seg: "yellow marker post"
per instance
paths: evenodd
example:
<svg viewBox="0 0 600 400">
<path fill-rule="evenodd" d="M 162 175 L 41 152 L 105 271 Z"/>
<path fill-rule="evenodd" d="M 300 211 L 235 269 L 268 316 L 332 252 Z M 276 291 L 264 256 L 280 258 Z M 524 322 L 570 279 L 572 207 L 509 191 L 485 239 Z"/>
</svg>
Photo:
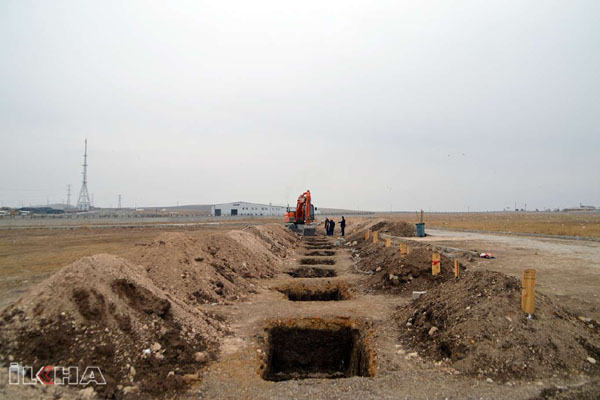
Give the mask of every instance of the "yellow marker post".
<svg viewBox="0 0 600 400">
<path fill-rule="evenodd" d="M 370 234 L 370 230 L 367 230 L 366 234 L 365 232 L 365 240 L 369 240 Z"/>
<path fill-rule="evenodd" d="M 401 243 L 400 247 L 400 251 L 401 255 L 402 256 L 406 255 L 408 251 L 406 243 Z"/>
<path fill-rule="evenodd" d="M 458 278 L 460 273 L 459 265 L 459 261 L 456 259 L 455 258 L 454 265 L 454 272 L 455 278 Z"/>
<path fill-rule="evenodd" d="M 439 274 L 440 272 L 440 265 L 441 263 L 440 258 L 440 254 L 438 253 L 433 253 L 432 258 L 432 273 L 434 276 Z"/>
<path fill-rule="evenodd" d="M 385 247 L 390 247 L 391 245 L 391 240 L 390 238 L 386 238 L 386 242 Z"/>
<path fill-rule="evenodd" d="M 407 244 L 406 248 L 407 252 L 406 253 L 407 255 L 410 254 L 410 248 Z"/>
<path fill-rule="evenodd" d="M 377 243 L 378 241 L 378 231 L 374 231 L 373 234 L 373 243 Z"/>
<path fill-rule="evenodd" d="M 521 303 L 522 311 L 528 314 L 530 319 L 535 310 L 535 296 L 536 274 L 536 269 L 527 269 L 523 271 L 523 279 L 522 284 L 523 288 L 522 293 L 522 299 Z"/>
</svg>

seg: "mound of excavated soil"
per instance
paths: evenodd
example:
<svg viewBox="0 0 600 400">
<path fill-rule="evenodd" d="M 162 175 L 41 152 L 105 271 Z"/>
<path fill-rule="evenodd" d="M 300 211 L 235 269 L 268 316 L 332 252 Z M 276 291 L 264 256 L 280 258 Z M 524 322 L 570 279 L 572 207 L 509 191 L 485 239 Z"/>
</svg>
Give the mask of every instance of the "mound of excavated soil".
<svg viewBox="0 0 600 400">
<path fill-rule="evenodd" d="M 417 291 L 426 290 L 454 277 L 454 261 L 441 254 L 441 263 L 440 274 L 432 276 L 432 255 L 435 250 L 427 246 L 411 246 L 409 255 L 401 256 L 398 246 L 385 247 L 382 242 L 377 243 L 365 242 L 364 237 L 358 248 L 357 268 L 362 271 L 370 271 L 373 275 L 367 279 L 367 284 L 371 289 L 389 291 L 397 293 L 416 290 Z"/>
<path fill-rule="evenodd" d="M 346 238 L 349 241 L 353 241 L 364 240 L 365 234 L 370 227 L 376 222 L 371 219 L 362 219 L 355 221 L 349 221 L 348 224 Z M 376 221 L 381 221 L 380 219 Z"/>
<path fill-rule="evenodd" d="M 232 282 L 219 272 L 219 268 L 212 256 L 203 249 L 203 241 L 195 239 L 184 233 L 163 233 L 155 240 L 140 248 L 137 253 L 129 257 L 131 261 L 144 266 L 149 278 L 163 290 L 178 293 L 179 297 L 191 304 L 198 303 L 214 303 L 222 301 L 229 301 L 237 299 L 241 293 L 250 291 L 251 287 L 249 282 L 240 277 L 237 281 Z M 229 275 L 238 277 L 233 272 L 229 271 Z"/>
<path fill-rule="evenodd" d="M 403 221 L 398 221 L 382 220 L 375 223 L 370 227 L 371 231 L 378 231 L 381 233 L 386 233 L 393 236 L 412 237 L 416 236 L 416 226 Z"/>
<path fill-rule="evenodd" d="M 198 303 L 233 301 L 254 291 L 256 279 L 271 277 L 279 271 L 283 260 L 298 242 L 297 237 L 280 225 L 272 224 L 249 229 L 214 234 L 197 240 L 183 233 L 166 233 L 142 247 L 127 260 L 106 254 L 83 258 L 65 267 L 33 288 L 17 302 L 3 311 L 0 323 L 0 363 L 15 361 L 38 368 L 45 365 L 79 366 L 82 372 L 86 366 L 100 366 L 108 385 L 98 385 L 95 389 L 102 398 L 121 398 L 125 393 L 138 398 L 167 397 L 198 378 L 197 372 L 207 362 L 216 357 L 218 345 L 228 331 L 223 318 L 218 313 L 199 311 Z"/>
<path fill-rule="evenodd" d="M 96 386 L 96 391 L 103 397 L 109 398 L 122 396 L 122 391 L 116 385 L 133 386 L 141 398 L 167 394 L 185 386 L 183 375 L 193 374 L 214 356 L 216 344 L 226 331 L 225 325 L 214 317 L 187 305 L 156 286 L 142 267 L 112 255 L 101 254 L 83 258 L 63 268 L 41 283 L 34 287 L 13 305 L 4 310 L 1 321 L 0 352 L 4 363 L 10 360 L 33 366 L 35 370 L 45 365 L 79 366 L 82 372 L 86 366 L 99 366 L 108 384 Z M 151 349 L 151 354 L 144 354 L 144 349 Z M 193 356 L 199 351 L 202 356 Z"/>
<path fill-rule="evenodd" d="M 191 304 L 215 303 L 236 301 L 255 291 L 254 279 L 271 277 L 280 270 L 282 261 L 297 244 L 298 239 L 283 227 L 274 223 L 241 231 L 235 230 L 225 233 L 217 233 L 201 239 L 195 239 L 184 233 L 163 233 L 155 240 L 141 247 L 129 260 L 145 266 L 148 274 L 155 284 L 164 290 L 175 293 L 183 300 Z"/>
<path fill-rule="evenodd" d="M 403 329 L 401 339 L 408 347 L 416 349 L 422 356 L 437 360 L 444 360 L 459 371 L 468 374 L 490 377 L 502 381 L 523 378 L 539 378 L 561 373 L 573 375 L 581 373 L 596 375 L 600 373 L 600 339 L 599 326 L 593 322 L 584 322 L 540 293 L 536 294 L 536 312 L 532 321 L 520 310 L 521 286 L 519 280 L 497 272 L 487 271 L 468 271 L 458 280 L 449 280 L 432 289 L 412 303 L 399 308 L 396 318 Z M 597 363 L 589 362 L 589 357 L 594 359 Z"/>
<path fill-rule="evenodd" d="M 364 239 L 365 234 L 369 229 L 372 232 L 377 231 L 394 236 L 407 237 L 414 237 L 416 234 L 416 229 L 415 225 L 402 221 L 397 221 L 379 218 L 380 219 L 368 219 L 353 221 L 348 224 L 348 231 L 347 240 L 352 241 Z"/>
<path fill-rule="evenodd" d="M 272 253 L 282 258 L 284 258 L 291 254 L 292 249 L 298 245 L 299 239 L 297 235 L 281 224 L 266 224 L 247 228 L 244 230 L 259 238 L 267 247 Z"/>
</svg>

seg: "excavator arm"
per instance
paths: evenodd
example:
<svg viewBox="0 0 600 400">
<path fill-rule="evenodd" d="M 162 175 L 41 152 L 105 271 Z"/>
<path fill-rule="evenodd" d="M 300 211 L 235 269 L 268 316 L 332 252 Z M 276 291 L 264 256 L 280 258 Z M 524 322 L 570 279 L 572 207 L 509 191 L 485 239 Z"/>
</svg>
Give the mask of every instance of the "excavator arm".
<svg viewBox="0 0 600 400">
<path fill-rule="evenodd" d="M 296 213 L 296 223 L 302 223 L 306 224 L 311 223 L 314 219 L 314 207 L 311 203 L 311 194 L 309 190 L 308 190 L 299 197 L 297 202 Z"/>
</svg>

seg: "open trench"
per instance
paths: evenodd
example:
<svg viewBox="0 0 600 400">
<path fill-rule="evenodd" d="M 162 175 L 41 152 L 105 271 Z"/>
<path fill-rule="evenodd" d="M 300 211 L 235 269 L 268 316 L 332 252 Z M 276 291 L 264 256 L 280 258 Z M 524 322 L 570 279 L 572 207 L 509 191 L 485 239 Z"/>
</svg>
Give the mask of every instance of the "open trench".
<svg viewBox="0 0 600 400">
<path fill-rule="evenodd" d="M 211 311 L 223 313 L 232 323 L 232 335 L 224 339 L 218 361 L 210 365 L 203 375 L 201 382 L 190 394 L 206 398 L 312 398 L 317 394 L 321 398 L 431 398 L 432 392 L 452 399 L 472 396 L 487 398 L 526 398 L 538 390 L 527 385 L 517 389 L 494 385 L 474 386 L 474 381 L 437 367 L 402 348 L 397 339 L 399 326 L 393 318 L 396 308 L 410 301 L 409 297 L 370 293 L 360 288 L 364 275 L 355 273 L 350 250 L 343 245 L 335 246 L 333 239 L 318 236 L 304 239 L 293 256 L 287 261 L 283 272 L 267 282 L 249 301 L 232 305 L 210 306 Z"/>
</svg>

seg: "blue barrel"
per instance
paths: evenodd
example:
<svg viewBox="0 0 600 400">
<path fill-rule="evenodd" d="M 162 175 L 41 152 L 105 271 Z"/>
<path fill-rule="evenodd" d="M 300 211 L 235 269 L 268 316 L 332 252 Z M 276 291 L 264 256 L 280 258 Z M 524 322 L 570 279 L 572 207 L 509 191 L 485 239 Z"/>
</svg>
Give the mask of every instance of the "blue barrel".
<svg viewBox="0 0 600 400">
<path fill-rule="evenodd" d="M 419 237 L 424 237 L 426 236 L 425 231 L 425 223 L 417 223 L 416 226 L 416 236 Z"/>
</svg>

